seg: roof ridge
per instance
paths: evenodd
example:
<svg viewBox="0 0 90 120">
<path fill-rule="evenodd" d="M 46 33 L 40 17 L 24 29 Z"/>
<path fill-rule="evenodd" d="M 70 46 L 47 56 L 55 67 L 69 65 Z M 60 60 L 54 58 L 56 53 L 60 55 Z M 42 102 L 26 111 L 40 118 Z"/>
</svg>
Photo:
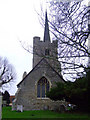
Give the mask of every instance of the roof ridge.
<svg viewBox="0 0 90 120">
<path fill-rule="evenodd" d="M 47 58 L 42 58 L 34 68 L 21 80 L 23 81 L 21 81 L 16 85 L 18 86 L 22 83 L 27 76 L 39 65 L 44 59 L 46 63 L 56 72 L 61 79 L 65 82 L 65 81 L 61 75 L 50 65 L 46 59 Z"/>
</svg>

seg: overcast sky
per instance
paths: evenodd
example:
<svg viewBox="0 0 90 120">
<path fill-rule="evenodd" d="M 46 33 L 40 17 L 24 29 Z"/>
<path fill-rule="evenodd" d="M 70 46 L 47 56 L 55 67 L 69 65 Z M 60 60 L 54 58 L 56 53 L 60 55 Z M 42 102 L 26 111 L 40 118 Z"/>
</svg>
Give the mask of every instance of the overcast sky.
<svg viewBox="0 0 90 120">
<path fill-rule="evenodd" d="M 11 64 L 15 67 L 17 74 L 17 83 L 21 82 L 22 76 L 25 70 L 28 73 L 32 68 L 32 54 L 29 53 L 23 49 L 20 43 L 20 41 L 24 42 L 24 41 L 29 43 L 32 47 L 33 37 L 36 36 L 40 36 L 42 40 L 43 39 L 44 29 L 40 24 L 38 18 L 38 16 L 36 12 L 37 10 L 39 13 L 40 5 L 41 4 L 43 3 L 43 8 L 44 6 L 46 10 L 46 6 L 45 4 L 46 0 L 0 0 L 0 56 L 7 57 L 7 58 Z M 13 90 L 10 90 L 11 94 L 13 94 L 15 89 L 11 89 Z"/>
<path fill-rule="evenodd" d="M 0 0 L 0 56 L 7 57 L 8 61 L 15 67 L 17 74 L 17 84 L 20 80 L 21 82 L 22 76 L 24 71 L 27 71 L 27 74 L 32 68 L 32 54 L 29 53 L 23 49 L 19 41 L 23 41 L 27 42 L 32 45 L 34 35 L 35 36 L 41 36 L 39 37 L 43 38 L 43 29 L 39 22 L 38 17 L 38 16 L 35 10 L 37 10 L 38 11 L 40 7 L 40 4 L 42 4 L 42 0 Z M 11 92 L 13 95 L 13 88 Z"/>
</svg>

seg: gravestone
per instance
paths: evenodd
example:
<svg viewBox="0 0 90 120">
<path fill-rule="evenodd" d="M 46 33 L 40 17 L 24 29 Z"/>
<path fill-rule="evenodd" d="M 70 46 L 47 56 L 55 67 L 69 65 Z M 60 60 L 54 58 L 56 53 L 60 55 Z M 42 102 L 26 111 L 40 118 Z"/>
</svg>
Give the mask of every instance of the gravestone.
<svg viewBox="0 0 90 120">
<path fill-rule="evenodd" d="M 4 99 L 2 105 L 3 103 L 3 107 L 5 107 L 7 104 L 5 100 Z"/>
<path fill-rule="evenodd" d="M 16 110 L 16 103 L 15 105 L 16 100 L 15 98 L 12 102 L 12 111 Z"/>
<path fill-rule="evenodd" d="M 17 111 L 22 112 L 23 112 L 23 106 L 21 105 L 17 105 Z"/>
<path fill-rule="evenodd" d="M 44 105 L 43 108 L 43 110 L 49 110 L 49 106 Z"/>
<path fill-rule="evenodd" d="M 62 113 L 66 111 L 65 105 L 60 105 L 60 112 L 62 112 Z"/>
</svg>

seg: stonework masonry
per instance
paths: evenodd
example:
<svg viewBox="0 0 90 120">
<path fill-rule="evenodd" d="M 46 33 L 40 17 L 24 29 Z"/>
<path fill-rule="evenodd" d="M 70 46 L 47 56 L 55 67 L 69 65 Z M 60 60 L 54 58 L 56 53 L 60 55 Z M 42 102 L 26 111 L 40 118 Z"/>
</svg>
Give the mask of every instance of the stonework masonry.
<svg viewBox="0 0 90 120">
<path fill-rule="evenodd" d="M 56 82 L 64 82 L 63 78 L 61 74 L 61 68 L 60 64 L 58 60 L 58 56 L 57 51 L 58 45 L 57 41 L 58 40 L 50 42 L 49 29 L 48 22 L 47 13 L 46 13 L 44 37 L 44 40 L 42 41 L 41 42 L 40 37 L 37 36 L 33 38 L 33 69 L 27 74 L 25 74 L 22 80 L 17 86 L 18 86 L 18 90 L 15 96 L 15 100 L 13 101 L 12 108 L 13 110 L 17 110 L 17 106 L 22 105 L 24 110 L 42 110 L 46 109 L 53 110 L 58 108 L 59 109 L 61 104 L 65 104 L 65 101 L 53 101 L 46 97 L 46 92 L 50 90 L 51 87 L 54 87 Z"/>
<path fill-rule="evenodd" d="M 47 63 L 46 60 L 43 59 L 34 69 L 30 72 L 18 86 L 18 93 L 17 91 L 15 98 L 16 96 L 16 105 L 23 105 L 24 110 L 29 110 L 40 109 L 44 109 L 44 107 L 46 107 L 50 109 L 53 109 L 53 105 L 55 106 L 56 101 L 55 103 L 48 98 L 37 98 L 37 80 L 38 80 L 43 76 L 47 78 L 50 83 L 50 87 L 54 87 L 55 86 L 55 82 L 65 82 L 63 81 L 62 80 L 62 76 L 60 80 L 60 78 L 59 74 L 58 74 L 54 71 L 52 69 Z M 46 72 L 47 71 L 49 72 Z"/>
</svg>

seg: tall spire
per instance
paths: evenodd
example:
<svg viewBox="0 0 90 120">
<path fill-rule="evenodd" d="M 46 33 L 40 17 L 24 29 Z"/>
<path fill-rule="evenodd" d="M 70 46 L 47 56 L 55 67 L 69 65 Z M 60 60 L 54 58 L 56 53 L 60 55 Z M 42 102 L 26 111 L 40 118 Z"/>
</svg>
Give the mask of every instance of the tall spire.
<svg viewBox="0 0 90 120">
<path fill-rule="evenodd" d="M 44 42 L 47 42 L 45 41 L 50 42 L 50 38 L 49 29 L 48 21 L 47 12 L 46 10 L 45 17 L 45 22 L 44 35 Z"/>
</svg>

